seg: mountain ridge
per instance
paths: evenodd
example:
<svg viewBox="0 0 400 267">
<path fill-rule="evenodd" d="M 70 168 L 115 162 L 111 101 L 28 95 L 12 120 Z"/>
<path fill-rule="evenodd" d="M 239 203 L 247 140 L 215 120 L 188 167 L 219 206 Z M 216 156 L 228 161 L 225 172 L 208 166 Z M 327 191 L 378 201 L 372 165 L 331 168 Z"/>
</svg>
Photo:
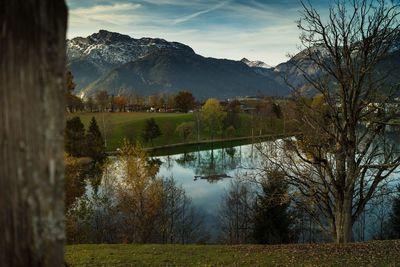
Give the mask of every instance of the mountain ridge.
<svg viewBox="0 0 400 267">
<path fill-rule="evenodd" d="M 92 95 L 98 90 L 106 90 L 112 94 L 128 93 L 153 94 L 163 91 L 174 92 L 181 90 L 188 90 L 193 92 L 196 97 L 203 98 L 212 96 L 221 98 L 252 94 L 275 95 L 283 96 L 289 93 L 288 89 L 278 80 L 278 75 L 273 73 L 263 74 L 263 70 L 270 71 L 265 63 L 258 61 L 245 63 L 241 61 L 204 57 L 195 53 L 193 49 L 186 45 L 176 42 L 169 42 L 163 39 L 155 38 L 143 38 L 137 39 L 121 34 L 102 30 L 87 37 L 77 37 L 67 41 L 67 48 L 68 66 L 74 75 L 77 85 L 77 92 L 83 96 Z"/>
</svg>

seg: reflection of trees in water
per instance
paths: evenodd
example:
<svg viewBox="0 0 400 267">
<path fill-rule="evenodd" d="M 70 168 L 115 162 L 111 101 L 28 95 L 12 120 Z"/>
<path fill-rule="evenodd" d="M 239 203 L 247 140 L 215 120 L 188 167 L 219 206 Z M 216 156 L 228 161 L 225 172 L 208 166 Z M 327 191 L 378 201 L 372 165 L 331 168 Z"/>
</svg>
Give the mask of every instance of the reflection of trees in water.
<svg viewBox="0 0 400 267">
<path fill-rule="evenodd" d="M 224 148 L 222 149 L 213 149 L 205 151 L 200 151 L 189 153 L 184 153 L 175 161 L 180 165 L 186 168 L 190 168 L 194 170 L 195 175 L 204 176 L 212 176 L 224 174 L 237 168 L 241 161 L 241 149 L 237 148 Z M 218 181 L 215 179 L 208 179 L 208 181 L 212 183 Z"/>
<path fill-rule="evenodd" d="M 172 157 L 170 156 L 172 155 L 167 155 L 165 158 L 165 159 L 163 163 L 165 166 L 167 170 L 172 170 L 174 166 L 174 161 Z"/>
<path fill-rule="evenodd" d="M 174 160 L 180 165 L 184 167 L 191 165 L 192 162 L 196 160 L 196 155 L 195 157 L 194 153 L 186 153 L 186 152 L 182 154 L 181 155 L 178 159 Z"/>
</svg>

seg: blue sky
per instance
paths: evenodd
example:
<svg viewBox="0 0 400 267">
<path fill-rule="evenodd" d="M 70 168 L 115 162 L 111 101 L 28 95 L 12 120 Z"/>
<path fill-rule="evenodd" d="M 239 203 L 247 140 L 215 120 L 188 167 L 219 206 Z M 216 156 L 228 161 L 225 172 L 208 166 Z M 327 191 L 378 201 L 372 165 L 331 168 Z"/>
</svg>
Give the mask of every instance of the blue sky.
<svg viewBox="0 0 400 267">
<path fill-rule="evenodd" d="M 238 60 L 245 57 L 251 60 L 261 60 L 271 65 L 275 65 L 287 60 L 287 53 L 295 53 L 297 49 L 299 32 L 295 23 L 300 15 L 301 6 L 298 0 L 224 0 L 220 1 L 212 0 L 67 0 L 70 11 L 68 37 L 87 36 L 101 29 L 127 34 L 135 38 L 148 37 L 156 37 L 168 40 L 181 42 L 190 46 L 199 54 L 205 56 Z M 319 8 L 325 5 L 318 1 Z"/>
</svg>

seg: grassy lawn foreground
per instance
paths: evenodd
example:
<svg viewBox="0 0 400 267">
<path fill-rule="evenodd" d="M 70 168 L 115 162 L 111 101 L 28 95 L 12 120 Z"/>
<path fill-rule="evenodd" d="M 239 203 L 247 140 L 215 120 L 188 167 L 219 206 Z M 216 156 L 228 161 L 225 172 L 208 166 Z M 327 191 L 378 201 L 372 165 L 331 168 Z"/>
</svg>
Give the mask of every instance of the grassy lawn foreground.
<svg viewBox="0 0 400 267">
<path fill-rule="evenodd" d="M 400 240 L 394 241 L 375 241 L 342 245 L 330 244 L 295 245 L 281 245 L 273 246 L 251 245 L 226 246 L 222 245 L 132 245 L 128 244 L 108 245 L 70 245 L 66 247 L 66 261 L 69 266 L 400 266 Z"/>
</svg>

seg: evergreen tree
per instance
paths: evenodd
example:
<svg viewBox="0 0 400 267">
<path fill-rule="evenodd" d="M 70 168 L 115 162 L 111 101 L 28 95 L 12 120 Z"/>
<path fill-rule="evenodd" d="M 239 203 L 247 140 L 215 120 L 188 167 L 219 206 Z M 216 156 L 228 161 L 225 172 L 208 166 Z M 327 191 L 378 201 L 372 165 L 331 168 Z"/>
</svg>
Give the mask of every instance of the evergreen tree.
<svg viewBox="0 0 400 267">
<path fill-rule="evenodd" d="M 262 193 L 257 198 L 254 209 L 255 213 L 254 220 L 254 230 L 253 235 L 256 242 L 263 244 L 273 244 L 288 243 L 292 241 L 291 226 L 293 223 L 288 210 L 289 204 L 287 197 L 288 186 L 284 183 L 280 173 L 275 171 L 270 174 L 267 181 L 264 182 L 262 186 Z"/>
<path fill-rule="evenodd" d="M 85 154 L 86 149 L 85 142 L 85 129 L 79 117 L 74 117 L 66 121 L 65 138 L 65 152 L 71 156 L 78 157 L 84 156 Z"/>
<path fill-rule="evenodd" d="M 105 143 L 94 116 L 92 119 L 90 123 L 89 128 L 86 135 L 87 155 L 97 161 L 102 161 L 105 157 Z"/>
<path fill-rule="evenodd" d="M 161 131 L 158 125 L 155 121 L 154 118 L 150 118 L 149 120 L 146 120 L 146 123 L 142 136 L 145 142 L 147 142 L 151 141 L 151 142 L 153 146 L 153 139 L 162 135 Z"/>
</svg>

